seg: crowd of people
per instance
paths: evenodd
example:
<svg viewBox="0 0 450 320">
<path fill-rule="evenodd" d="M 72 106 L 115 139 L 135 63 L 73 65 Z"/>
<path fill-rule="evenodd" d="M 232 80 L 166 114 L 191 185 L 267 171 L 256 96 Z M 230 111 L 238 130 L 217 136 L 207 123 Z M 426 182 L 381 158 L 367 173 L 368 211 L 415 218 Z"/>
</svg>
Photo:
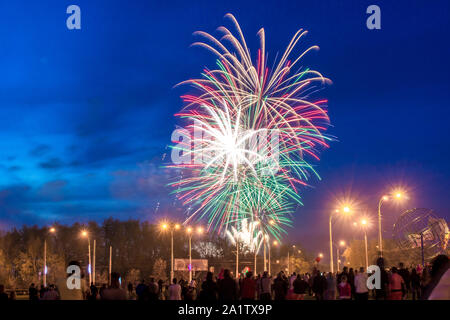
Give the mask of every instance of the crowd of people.
<svg viewBox="0 0 450 320">
<path fill-rule="evenodd" d="M 288 275 L 281 271 L 274 277 L 265 272 L 256 276 L 250 271 L 235 278 L 228 269 L 223 270 L 216 276 L 209 271 L 204 279 L 194 279 L 190 282 L 183 279 L 172 279 L 170 284 L 151 277 L 148 282 L 142 280 L 137 286 L 129 282 L 127 286 L 122 286 L 119 273 L 112 273 L 110 285 L 104 284 L 99 288 L 92 283 L 88 289 L 82 281 L 79 290 L 68 289 L 66 283 L 50 284 L 47 288 L 42 285 L 39 289 L 33 283 L 29 288 L 29 300 L 134 300 L 147 301 L 166 300 L 205 301 L 210 302 L 219 301 L 290 300 L 302 300 L 307 297 L 318 300 L 355 300 L 360 301 L 372 298 L 378 300 L 385 299 L 394 300 L 435 298 L 440 299 L 449 299 L 449 260 L 447 256 L 441 255 L 434 260 L 432 265 L 421 268 L 420 266 L 407 268 L 401 262 L 398 267 L 385 268 L 383 258 L 379 259 L 377 263 L 381 271 L 379 288 L 368 289 L 367 282 L 369 275 L 363 267 L 356 269 L 344 267 L 342 271 L 334 274 L 330 272 L 324 273 L 317 269 L 310 273 L 293 273 Z M 6 294 L 4 286 L 0 284 L 0 301 L 15 299 L 15 293 Z"/>
</svg>

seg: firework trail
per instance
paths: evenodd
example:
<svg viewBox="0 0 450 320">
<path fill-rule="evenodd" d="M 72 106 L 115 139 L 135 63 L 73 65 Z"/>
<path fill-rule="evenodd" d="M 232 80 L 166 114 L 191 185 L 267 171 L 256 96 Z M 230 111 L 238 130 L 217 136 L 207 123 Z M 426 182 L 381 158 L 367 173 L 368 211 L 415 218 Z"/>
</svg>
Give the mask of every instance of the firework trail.
<svg viewBox="0 0 450 320">
<path fill-rule="evenodd" d="M 320 149 L 327 148 L 331 138 L 323 134 L 330 122 L 325 108 L 327 100 L 310 98 L 329 81 L 316 71 L 298 66 L 305 54 L 319 47 L 311 46 L 292 59 L 294 48 L 308 32 L 300 29 L 293 37 L 282 56 L 272 69 L 268 67 L 264 29 L 259 30 L 260 48 L 254 65 L 241 29 L 233 15 L 227 14 L 237 32 L 237 37 L 226 27 L 219 27 L 222 36 L 219 40 L 206 32 L 195 32 L 205 40 L 192 44 L 208 49 L 217 56 L 217 69 L 204 71 L 203 78 L 187 80 L 181 84 L 193 85 L 198 93 L 181 96 L 186 105 L 177 116 L 189 122 L 185 129 L 190 140 L 177 141 L 172 151 L 181 152 L 192 162 L 168 166 L 186 170 L 187 174 L 182 180 L 170 184 L 177 188 L 177 196 L 184 203 L 195 204 L 195 209 L 187 220 L 207 218 L 209 229 L 220 230 L 245 219 L 259 222 L 262 232 L 278 238 L 291 223 L 290 216 L 295 203 L 301 203 L 297 186 L 306 184 L 311 175 L 319 177 L 309 160 L 317 160 Z"/>
</svg>

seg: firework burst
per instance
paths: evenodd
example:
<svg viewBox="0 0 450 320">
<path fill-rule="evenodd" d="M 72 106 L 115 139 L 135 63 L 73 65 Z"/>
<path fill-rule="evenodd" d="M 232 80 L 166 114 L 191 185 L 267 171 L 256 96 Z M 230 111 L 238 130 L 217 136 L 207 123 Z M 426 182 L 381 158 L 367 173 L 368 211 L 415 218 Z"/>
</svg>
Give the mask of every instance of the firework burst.
<svg viewBox="0 0 450 320">
<path fill-rule="evenodd" d="M 202 79 L 193 79 L 182 82 L 197 87 L 197 94 L 181 96 L 187 105 L 176 115 L 191 122 L 186 128 L 186 135 L 190 137 L 189 141 L 178 141 L 174 149 L 193 161 L 170 166 L 189 171 L 183 179 L 172 184 L 177 190 L 177 195 L 184 203 L 195 207 L 188 221 L 195 218 L 207 218 L 209 228 L 221 230 L 225 226 L 247 219 L 252 222 L 258 222 L 263 233 L 278 238 L 291 221 L 290 216 L 294 203 L 301 203 L 298 193 L 298 185 L 305 185 L 311 175 L 319 176 L 308 161 L 312 159 L 319 160 L 318 153 L 320 149 L 328 147 L 327 141 L 332 139 L 323 134 L 330 122 L 325 108 L 327 100 L 312 100 L 313 93 L 330 81 L 316 71 L 297 66 L 303 57 L 318 46 L 310 47 L 292 59 L 294 48 L 308 32 L 301 29 L 294 36 L 281 57 L 272 69 L 268 67 L 264 29 L 259 30 L 260 47 L 254 64 L 241 29 L 234 16 L 228 14 L 237 32 L 237 37 L 226 27 L 219 27 L 222 36 L 219 40 L 206 32 L 195 32 L 206 40 L 193 44 L 211 50 L 217 57 L 217 69 L 204 71 Z"/>
</svg>

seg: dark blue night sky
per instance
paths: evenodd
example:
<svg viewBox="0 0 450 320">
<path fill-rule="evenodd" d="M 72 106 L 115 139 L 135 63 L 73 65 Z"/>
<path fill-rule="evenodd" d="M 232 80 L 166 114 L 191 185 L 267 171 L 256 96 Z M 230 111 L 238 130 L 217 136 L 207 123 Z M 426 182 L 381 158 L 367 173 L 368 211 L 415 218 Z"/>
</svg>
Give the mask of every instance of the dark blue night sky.
<svg viewBox="0 0 450 320">
<path fill-rule="evenodd" d="M 93 219 L 100 222 L 109 216 L 155 221 L 163 215 L 183 219 L 183 211 L 170 193 L 168 174 L 161 166 L 167 158 L 170 135 L 178 121 L 173 115 L 183 106 L 179 96 L 190 89 L 186 87 L 173 88 L 179 82 L 200 75 L 204 67 L 214 67 L 214 56 L 200 48 L 191 48 L 190 44 L 196 40 L 192 33 L 198 30 L 210 32 L 227 22 L 223 17 L 228 12 L 235 14 L 254 54 L 257 48 L 257 31 L 262 27 L 266 29 L 267 49 L 272 57 L 284 50 L 296 30 L 304 28 L 310 31 L 306 39 L 306 45 L 318 44 L 321 49 L 307 56 L 303 63 L 320 71 L 334 82 L 320 94 L 328 98 L 332 128 L 327 132 L 338 138 L 315 165 L 323 180 L 310 180 L 312 188 L 302 189 L 304 206 L 298 209 L 294 218 L 295 231 L 289 239 L 302 241 L 317 251 L 326 244 L 327 218 L 339 199 L 345 196 L 359 199 L 359 208 L 374 216 L 378 197 L 396 185 L 406 187 L 411 199 L 401 207 L 389 205 L 385 207 L 385 233 L 389 236 L 390 226 L 403 208 L 420 207 L 432 208 L 442 217 L 450 218 L 450 176 L 449 109 L 450 5 L 448 1 L 230 1 L 41 1 L 2 1 L 0 6 L 0 223 L 3 228 L 25 224 L 69 223 Z M 374 3 L 381 7 L 382 30 L 366 29 L 366 7 Z M 66 9 L 72 3 L 81 7 L 82 30 L 66 29 Z M 336 232 L 345 237 L 345 223 Z"/>
</svg>

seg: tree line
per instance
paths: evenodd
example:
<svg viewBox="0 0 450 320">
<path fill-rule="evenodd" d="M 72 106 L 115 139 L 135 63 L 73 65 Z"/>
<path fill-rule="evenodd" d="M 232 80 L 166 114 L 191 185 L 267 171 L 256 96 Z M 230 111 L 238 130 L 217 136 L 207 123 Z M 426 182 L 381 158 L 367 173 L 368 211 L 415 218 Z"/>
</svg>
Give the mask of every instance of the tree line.
<svg viewBox="0 0 450 320">
<path fill-rule="evenodd" d="M 75 223 L 71 225 L 53 224 L 55 232 L 51 233 L 49 227 L 27 226 L 12 229 L 0 234 L 0 284 L 5 284 L 7 288 L 27 288 L 31 283 L 42 284 L 44 267 L 44 240 L 47 244 L 47 283 L 53 283 L 57 277 L 65 276 L 65 272 L 68 262 L 75 260 L 79 261 L 87 275 L 88 257 L 88 239 L 81 236 L 82 229 L 88 232 L 92 253 L 94 238 L 96 243 L 96 283 L 108 283 L 108 274 L 110 245 L 112 249 L 112 271 L 120 273 L 126 281 L 133 282 L 150 277 L 167 280 L 170 272 L 170 232 L 163 232 L 160 226 L 149 222 L 130 219 L 126 221 L 109 218 L 100 223 L 92 222 L 85 224 Z M 224 237 L 210 232 L 203 235 L 194 235 L 192 242 L 192 258 L 208 259 L 208 264 L 217 274 L 223 267 L 235 271 L 235 247 Z M 281 270 L 293 272 L 311 272 L 315 266 L 322 271 L 329 271 L 329 266 L 322 261 L 318 264 L 315 256 L 296 243 L 296 250 L 292 250 L 292 244 L 286 244 L 271 247 L 271 269 L 273 275 Z M 385 240 L 384 254 L 389 266 L 404 262 L 406 266 L 420 263 L 420 256 L 400 250 L 392 240 Z M 365 253 L 364 242 L 360 240 L 353 240 L 342 254 L 341 270 L 344 265 L 351 267 L 365 266 Z M 174 258 L 188 258 L 188 237 L 182 229 L 174 232 Z M 244 253 L 243 247 L 239 259 L 239 271 L 247 267 L 253 271 L 254 267 L 254 253 Z M 375 239 L 368 243 L 369 265 L 374 264 L 378 254 Z M 257 260 L 257 273 L 263 273 L 263 249 L 260 248 Z M 188 278 L 187 272 L 175 272 L 176 277 Z M 290 250 L 290 259 L 288 264 L 288 250 Z M 324 250 L 325 255 L 330 254 Z"/>
<path fill-rule="evenodd" d="M 99 224 L 93 221 L 86 224 L 75 223 L 71 225 L 53 224 L 54 232 L 50 232 L 50 227 L 25 226 L 0 233 L 0 283 L 9 288 L 26 288 L 32 283 L 39 284 L 43 282 L 44 260 L 44 240 L 47 246 L 47 283 L 54 283 L 57 277 L 65 276 L 65 272 L 68 262 L 75 260 L 80 262 L 86 275 L 88 268 L 88 238 L 80 236 L 83 229 L 88 232 L 92 258 L 94 238 L 96 243 L 95 253 L 96 283 L 108 283 L 108 277 L 110 245 L 112 249 L 112 270 L 121 274 L 125 280 L 131 282 L 150 277 L 166 280 L 170 272 L 170 232 L 162 232 L 160 225 L 132 219 L 125 221 L 109 218 Z M 208 259 L 208 264 L 218 273 L 223 267 L 235 271 L 235 247 L 224 237 L 210 232 L 204 235 L 194 235 L 192 242 L 192 258 Z M 287 251 L 290 246 L 286 244 L 271 249 L 272 272 L 287 268 Z M 174 231 L 174 258 L 188 258 L 188 237 L 183 230 Z M 291 255 L 290 270 L 311 269 L 314 258 L 303 249 L 301 254 Z M 240 254 L 239 270 L 243 270 L 246 266 L 253 270 L 254 253 Z M 258 254 L 257 267 L 259 273 L 263 271 L 262 248 Z M 187 278 L 187 272 L 177 272 L 177 276 Z"/>
</svg>

